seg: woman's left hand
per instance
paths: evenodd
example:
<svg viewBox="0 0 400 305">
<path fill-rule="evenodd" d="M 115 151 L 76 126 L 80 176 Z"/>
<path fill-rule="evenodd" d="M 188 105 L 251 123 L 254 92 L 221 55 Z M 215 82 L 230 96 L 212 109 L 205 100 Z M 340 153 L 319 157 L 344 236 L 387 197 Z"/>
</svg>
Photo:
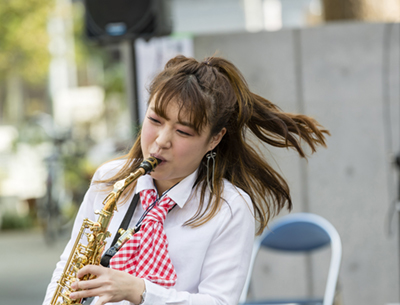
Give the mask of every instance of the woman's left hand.
<svg viewBox="0 0 400 305">
<path fill-rule="evenodd" d="M 130 301 L 131 303 L 138 304 L 140 303 L 142 294 L 145 289 L 145 285 L 144 280 L 131 275 L 125 272 L 103 267 L 103 266 L 88 265 L 79 270 L 77 274 L 78 279 L 87 274 L 91 274 L 97 277 L 94 279 L 83 281 L 77 281 L 72 284 L 71 288 L 78 291 L 71 293 L 70 297 L 73 299 L 78 299 L 98 296 L 100 298 L 95 305 L 103 305 L 109 302 L 118 302 L 124 300 Z"/>
</svg>

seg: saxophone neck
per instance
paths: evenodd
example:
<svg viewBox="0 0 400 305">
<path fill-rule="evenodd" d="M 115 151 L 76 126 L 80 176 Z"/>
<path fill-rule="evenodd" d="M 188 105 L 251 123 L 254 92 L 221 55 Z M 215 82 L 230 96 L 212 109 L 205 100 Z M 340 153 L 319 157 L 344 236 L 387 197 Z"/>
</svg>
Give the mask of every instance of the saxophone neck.
<svg viewBox="0 0 400 305">
<path fill-rule="evenodd" d="M 104 201 L 104 208 L 102 209 L 112 212 L 116 207 L 116 203 L 121 195 L 124 191 L 130 184 L 138 179 L 138 178 L 146 173 L 145 169 L 141 168 L 138 168 L 137 170 L 133 172 L 127 177 L 123 179 L 116 182 L 113 187 L 113 191 L 108 195 Z"/>
</svg>

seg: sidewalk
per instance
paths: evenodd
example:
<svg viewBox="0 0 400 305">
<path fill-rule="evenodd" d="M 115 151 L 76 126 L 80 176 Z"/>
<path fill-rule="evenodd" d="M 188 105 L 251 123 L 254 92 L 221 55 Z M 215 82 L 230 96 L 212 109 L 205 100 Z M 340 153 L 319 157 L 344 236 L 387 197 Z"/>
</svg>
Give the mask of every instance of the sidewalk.
<svg viewBox="0 0 400 305">
<path fill-rule="evenodd" d="M 0 305 L 38 305 L 42 304 L 47 286 L 50 280 L 53 271 L 61 253 L 67 241 L 64 236 L 58 243 L 52 246 L 46 245 L 40 230 L 36 230 L 4 232 L 0 231 L 0 257 L 1 261 L 0 268 Z"/>
</svg>

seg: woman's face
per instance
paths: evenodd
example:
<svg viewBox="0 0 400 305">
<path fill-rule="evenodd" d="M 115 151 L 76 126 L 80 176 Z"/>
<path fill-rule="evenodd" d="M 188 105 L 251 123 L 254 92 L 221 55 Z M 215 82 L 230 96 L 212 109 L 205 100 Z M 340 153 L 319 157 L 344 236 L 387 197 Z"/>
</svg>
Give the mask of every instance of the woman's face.
<svg viewBox="0 0 400 305">
<path fill-rule="evenodd" d="M 220 141 L 225 133 L 225 128 L 217 135 L 210 138 L 210 126 L 207 125 L 199 134 L 193 129 L 187 116 L 181 114 L 181 120 L 178 119 L 179 108 L 177 104 L 173 102 L 169 103 L 166 113 L 166 117 L 162 117 L 155 113 L 154 101 L 152 101 L 147 110 L 145 119 L 143 123 L 141 135 L 141 146 L 144 159 L 152 156 L 162 160 L 162 161 L 151 175 L 154 179 L 159 193 L 163 192 L 171 187 L 195 171 L 206 153 L 214 148 Z"/>
</svg>

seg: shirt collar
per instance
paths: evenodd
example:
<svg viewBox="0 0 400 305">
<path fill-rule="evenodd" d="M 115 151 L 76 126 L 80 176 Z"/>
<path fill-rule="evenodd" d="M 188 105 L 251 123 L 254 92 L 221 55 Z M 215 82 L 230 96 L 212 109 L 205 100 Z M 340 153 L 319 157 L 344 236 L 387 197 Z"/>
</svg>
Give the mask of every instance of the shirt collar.
<svg viewBox="0 0 400 305">
<path fill-rule="evenodd" d="M 181 181 L 171 189 L 167 193 L 170 198 L 181 208 L 183 207 L 188 200 L 192 192 L 192 189 L 197 177 L 197 168 L 193 173 L 188 176 Z M 153 182 L 153 178 L 149 175 L 146 175 L 139 177 L 137 182 L 136 189 L 136 194 L 143 190 L 150 189 L 156 189 Z"/>
</svg>

